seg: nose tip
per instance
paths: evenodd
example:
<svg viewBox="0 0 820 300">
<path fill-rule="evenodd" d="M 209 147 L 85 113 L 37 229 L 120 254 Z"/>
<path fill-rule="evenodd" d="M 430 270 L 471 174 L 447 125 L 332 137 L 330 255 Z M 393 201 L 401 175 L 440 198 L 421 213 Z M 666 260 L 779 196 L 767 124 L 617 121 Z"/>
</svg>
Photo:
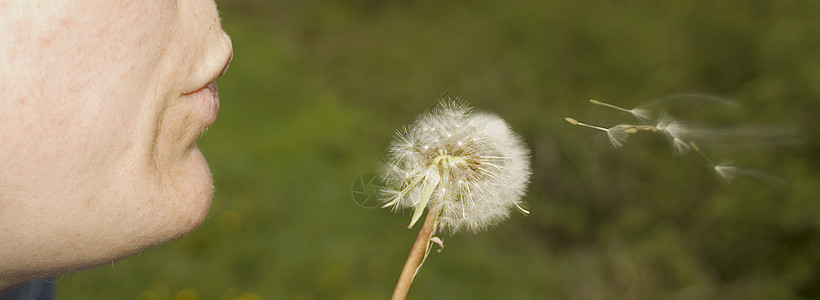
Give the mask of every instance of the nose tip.
<svg viewBox="0 0 820 300">
<path fill-rule="evenodd" d="M 227 33 L 223 32 L 223 36 L 227 47 L 227 52 L 228 50 L 227 56 L 228 56 L 220 76 L 224 75 L 227 71 L 232 61 L 234 56 L 231 38 L 229 37 Z"/>
</svg>

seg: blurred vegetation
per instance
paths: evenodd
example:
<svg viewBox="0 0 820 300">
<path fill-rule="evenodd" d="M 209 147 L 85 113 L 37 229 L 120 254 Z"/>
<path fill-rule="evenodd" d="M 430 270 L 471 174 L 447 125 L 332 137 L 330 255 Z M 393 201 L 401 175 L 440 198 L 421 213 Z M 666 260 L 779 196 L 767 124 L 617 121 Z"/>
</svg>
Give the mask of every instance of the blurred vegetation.
<svg viewBox="0 0 820 300">
<path fill-rule="evenodd" d="M 357 206 L 350 197 L 351 184 L 358 175 L 375 170 L 395 128 L 411 121 L 446 91 L 466 98 L 479 110 L 493 112 L 506 119 L 531 146 L 534 176 L 526 198 L 532 215 L 513 214 L 509 221 L 484 233 L 445 236 L 446 250 L 431 254 L 410 291 L 410 299 L 814 299 L 820 297 L 820 135 L 817 117 L 820 113 L 820 2 L 814 1 L 398 1 L 233 1 L 219 1 L 225 29 L 233 38 L 236 57 L 228 74 L 220 80 L 222 107 L 218 121 L 198 143 L 211 164 L 216 187 L 212 209 L 205 223 L 189 236 L 111 265 L 57 279 L 59 299 L 387 299 L 390 294 L 417 231 L 405 229 L 410 214 Z M 671 94 L 701 92 L 740 103 L 734 110 L 698 104 L 690 116 L 726 125 L 771 125 L 795 127 L 794 142 L 737 147 L 714 145 L 703 149 L 719 160 L 727 160 L 785 179 L 785 186 L 742 176 L 731 183 L 723 183 L 695 154 L 675 156 L 665 140 L 648 134 L 633 137 L 623 148 L 613 150 L 604 134 L 568 124 L 562 118 L 569 115 L 591 123 L 615 125 L 629 116 L 587 103 L 591 97 L 630 108 Z"/>
</svg>

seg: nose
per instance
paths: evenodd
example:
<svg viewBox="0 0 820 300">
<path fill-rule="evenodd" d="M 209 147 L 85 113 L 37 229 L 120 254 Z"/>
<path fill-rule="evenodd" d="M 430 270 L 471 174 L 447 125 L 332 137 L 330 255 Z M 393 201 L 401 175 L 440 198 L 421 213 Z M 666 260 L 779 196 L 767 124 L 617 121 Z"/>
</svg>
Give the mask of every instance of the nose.
<svg viewBox="0 0 820 300">
<path fill-rule="evenodd" d="M 224 66 L 220 74 L 220 76 L 224 75 L 227 71 L 232 61 L 234 56 L 233 52 L 232 41 L 228 34 L 223 31 L 223 36 L 227 50 L 227 58 L 225 62 Z"/>
</svg>

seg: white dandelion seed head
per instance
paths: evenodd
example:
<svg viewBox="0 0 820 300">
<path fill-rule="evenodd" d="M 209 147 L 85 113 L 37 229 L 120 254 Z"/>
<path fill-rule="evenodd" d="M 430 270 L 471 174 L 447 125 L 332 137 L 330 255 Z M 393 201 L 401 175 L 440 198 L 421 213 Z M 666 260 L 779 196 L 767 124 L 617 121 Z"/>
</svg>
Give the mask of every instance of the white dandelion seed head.
<svg viewBox="0 0 820 300">
<path fill-rule="evenodd" d="M 683 139 L 687 134 L 687 130 L 685 126 L 679 121 L 667 114 L 665 112 L 659 119 L 656 128 L 660 131 L 674 138 Z"/>
<path fill-rule="evenodd" d="M 678 155 L 682 155 L 686 153 L 692 149 L 690 144 L 678 137 L 672 137 L 672 141 L 673 147 Z"/>
<path fill-rule="evenodd" d="M 641 120 L 645 121 L 650 119 L 652 115 L 650 110 L 642 108 L 634 108 L 628 111 L 635 117 L 640 120 Z"/>
<path fill-rule="evenodd" d="M 607 135 L 610 140 L 611 144 L 616 148 L 621 148 L 628 138 L 630 134 L 629 129 L 630 127 L 626 125 L 617 125 L 610 128 L 606 129 Z"/>
<path fill-rule="evenodd" d="M 491 114 L 473 112 L 467 103 L 457 101 L 442 101 L 433 109 L 422 114 L 409 128 L 397 131 L 396 137 L 390 146 L 381 174 L 389 192 L 382 193 L 382 201 L 394 208 L 410 208 L 417 209 L 419 205 L 428 205 L 428 199 L 418 199 L 430 195 L 430 203 L 436 203 L 435 211 L 439 213 L 439 224 L 453 232 L 465 229 L 476 232 L 504 220 L 513 208 L 519 207 L 531 174 L 528 150 L 522 141 L 501 118 Z M 431 194 L 422 192 L 431 176 L 429 172 L 436 172 L 435 186 Z"/>
<path fill-rule="evenodd" d="M 714 166 L 714 171 L 717 173 L 719 177 L 726 181 L 732 181 L 735 177 L 737 171 L 737 167 L 730 162 L 724 162 Z"/>
<path fill-rule="evenodd" d="M 691 145 L 687 142 L 688 130 L 681 122 L 676 120 L 665 112 L 659 119 L 656 128 L 662 133 L 668 136 L 671 140 L 676 153 L 683 154 L 691 150 Z"/>
</svg>

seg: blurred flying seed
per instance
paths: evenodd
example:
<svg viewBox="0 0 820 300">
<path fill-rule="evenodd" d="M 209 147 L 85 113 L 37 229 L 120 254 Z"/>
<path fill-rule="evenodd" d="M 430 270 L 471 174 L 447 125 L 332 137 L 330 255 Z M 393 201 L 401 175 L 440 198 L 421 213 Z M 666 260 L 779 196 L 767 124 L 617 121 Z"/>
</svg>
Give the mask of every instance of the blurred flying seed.
<svg viewBox="0 0 820 300">
<path fill-rule="evenodd" d="M 589 103 L 621 111 L 630 113 L 642 121 L 638 124 L 620 124 L 608 128 L 584 123 L 570 117 L 565 117 L 566 121 L 571 124 L 606 132 L 612 144 L 615 148 L 621 147 L 629 136 L 640 131 L 658 133 L 667 137 L 677 155 L 683 155 L 692 150 L 702 157 L 719 177 L 727 182 L 734 180 L 737 175 L 743 175 L 779 185 L 786 184 L 783 179 L 758 171 L 740 168 L 728 163 L 715 163 L 692 139 L 697 138 L 724 142 L 735 142 L 739 141 L 754 142 L 755 138 L 762 142 L 794 141 L 790 136 L 789 131 L 782 128 L 763 130 L 758 128 L 748 129 L 713 129 L 693 128 L 671 116 L 668 112 L 662 111 L 658 114 L 654 114 L 645 109 L 639 108 L 629 109 L 596 100 L 590 98 Z M 691 98 L 712 101 L 727 105 L 736 106 L 736 103 L 712 96 L 696 94 L 681 94 L 660 99 L 654 102 Z M 649 117 L 653 115 L 658 116 L 654 125 L 647 122 Z M 735 135 L 734 139 L 728 139 Z"/>
</svg>

